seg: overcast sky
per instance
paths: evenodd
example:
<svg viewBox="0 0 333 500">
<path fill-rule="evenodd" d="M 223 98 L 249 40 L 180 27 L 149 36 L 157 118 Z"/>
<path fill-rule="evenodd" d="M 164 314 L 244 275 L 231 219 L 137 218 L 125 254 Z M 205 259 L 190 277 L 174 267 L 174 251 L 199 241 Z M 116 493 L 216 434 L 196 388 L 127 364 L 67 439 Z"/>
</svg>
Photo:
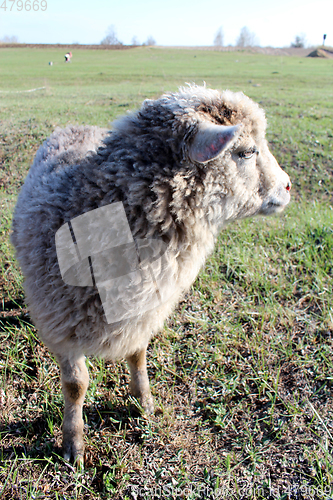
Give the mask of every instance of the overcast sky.
<svg viewBox="0 0 333 500">
<path fill-rule="evenodd" d="M 45 11 L 26 11 L 25 0 L 6 0 L 7 10 L 0 8 L 0 39 L 7 35 L 18 37 L 19 42 L 32 43 L 67 43 L 98 44 L 105 35 L 108 26 L 114 25 L 119 40 L 129 45 L 134 35 L 141 44 L 151 35 L 159 45 L 186 45 L 197 46 L 212 45 L 216 32 L 221 25 L 223 29 L 225 45 L 234 45 L 242 27 L 246 26 L 257 35 L 261 46 L 272 46 L 279 47 L 290 46 L 296 35 L 304 33 L 309 45 L 318 45 L 322 43 L 323 34 L 327 33 L 327 44 L 333 46 L 333 0 L 239 0 L 235 1 L 211 0 L 62 0 L 47 0 L 47 7 Z M 41 5 L 41 0 L 35 0 L 35 8 Z M 0 0 L 0 5 L 4 5 L 4 0 Z"/>
</svg>

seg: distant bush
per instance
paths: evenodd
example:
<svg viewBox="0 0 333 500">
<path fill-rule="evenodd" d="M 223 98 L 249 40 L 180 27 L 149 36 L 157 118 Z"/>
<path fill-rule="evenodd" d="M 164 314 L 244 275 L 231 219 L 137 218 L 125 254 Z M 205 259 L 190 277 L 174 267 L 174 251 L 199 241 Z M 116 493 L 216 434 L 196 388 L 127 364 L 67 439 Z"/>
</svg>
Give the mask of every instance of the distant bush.
<svg viewBox="0 0 333 500">
<path fill-rule="evenodd" d="M 106 32 L 106 36 L 104 37 L 100 43 L 102 45 L 122 45 L 122 42 L 118 40 L 116 33 L 116 31 L 114 25 L 110 25 L 107 30 Z"/>
<path fill-rule="evenodd" d="M 218 47 L 222 47 L 224 44 L 224 36 L 222 27 L 220 27 L 217 31 L 214 38 L 214 46 Z"/>
<path fill-rule="evenodd" d="M 291 43 L 291 47 L 294 48 L 305 48 L 306 46 L 306 38 L 304 34 L 300 34 L 302 35 L 298 35 L 295 37 L 295 41 Z"/>
<path fill-rule="evenodd" d="M 241 47 L 250 47 L 257 46 L 259 45 L 259 41 L 255 33 L 250 31 L 248 27 L 244 26 L 241 30 L 236 42 L 236 46 Z"/>
<path fill-rule="evenodd" d="M 131 41 L 131 45 L 136 46 L 140 45 L 140 43 L 137 37 L 135 36 L 133 36 Z"/>
<path fill-rule="evenodd" d="M 148 46 L 152 46 L 156 45 L 156 40 L 151 36 L 149 36 L 146 41 L 141 45 Z"/>
<path fill-rule="evenodd" d="M 9 43 L 14 44 L 19 43 L 18 41 L 18 37 L 16 36 L 4 36 L 0 41 L 0 43 Z"/>
</svg>

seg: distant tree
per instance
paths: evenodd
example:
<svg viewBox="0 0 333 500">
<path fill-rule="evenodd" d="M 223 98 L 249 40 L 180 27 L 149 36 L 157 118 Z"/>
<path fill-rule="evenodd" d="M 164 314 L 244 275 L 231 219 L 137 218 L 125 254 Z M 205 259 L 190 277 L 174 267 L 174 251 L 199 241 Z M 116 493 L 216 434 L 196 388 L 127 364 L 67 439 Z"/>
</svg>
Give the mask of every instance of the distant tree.
<svg viewBox="0 0 333 500">
<path fill-rule="evenodd" d="M 291 47 L 296 48 L 304 48 L 306 45 L 306 37 L 304 33 L 300 34 L 295 37 L 295 41 L 291 43 Z"/>
<path fill-rule="evenodd" d="M 140 45 L 140 43 L 137 37 L 135 36 L 134 35 L 131 41 L 131 45 L 138 46 L 136 45 Z"/>
<path fill-rule="evenodd" d="M 106 35 L 104 39 L 99 43 L 102 45 L 122 45 L 122 42 L 119 41 L 117 37 L 116 32 L 114 25 L 110 25 L 106 31 Z"/>
<path fill-rule="evenodd" d="M 222 27 L 219 27 L 219 28 L 216 33 L 214 39 L 214 46 L 218 47 L 222 47 L 224 44 L 224 36 Z"/>
<path fill-rule="evenodd" d="M 259 41 L 257 37 L 254 32 L 251 32 L 248 27 L 244 26 L 241 30 L 236 42 L 236 46 L 243 47 L 251 47 L 259 45 Z"/>
<path fill-rule="evenodd" d="M 9 43 L 14 44 L 18 43 L 18 37 L 16 36 L 4 36 L 2 40 L 0 40 L 2 44 L 3 43 Z"/>
<path fill-rule="evenodd" d="M 151 35 L 147 38 L 146 42 L 143 43 L 143 45 L 148 46 L 152 46 L 156 45 L 156 41 Z"/>
</svg>

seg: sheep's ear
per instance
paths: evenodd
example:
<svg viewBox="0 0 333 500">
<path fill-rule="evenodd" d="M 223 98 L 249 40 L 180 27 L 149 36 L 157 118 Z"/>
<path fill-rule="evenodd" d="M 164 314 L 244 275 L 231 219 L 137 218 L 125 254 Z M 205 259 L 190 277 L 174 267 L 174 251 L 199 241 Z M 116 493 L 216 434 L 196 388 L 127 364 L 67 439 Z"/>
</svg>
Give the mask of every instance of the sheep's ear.
<svg viewBox="0 0 333 500">
<path fill-rule="evenodd" d="M 211 123 L 204 122 L 199 124 L 199 128 L 189 148 L 189 155 L 192 161 L 195 161 L 200 163 L 204 163 L 217 157 L 230 143 L 236 135 L 241 125 L 231 126 L 218 125 Z"/>
</svg>

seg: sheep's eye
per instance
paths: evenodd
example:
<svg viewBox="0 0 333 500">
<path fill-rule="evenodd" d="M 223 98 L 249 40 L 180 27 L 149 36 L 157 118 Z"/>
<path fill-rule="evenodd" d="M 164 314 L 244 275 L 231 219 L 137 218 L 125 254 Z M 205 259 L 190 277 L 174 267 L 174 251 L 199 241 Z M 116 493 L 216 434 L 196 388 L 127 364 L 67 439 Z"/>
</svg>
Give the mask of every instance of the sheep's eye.
<svg viewBox="0 0 333 500">
<path fill-rule="evenodd" d="M 248 159 L 252 158 L 254 154 L 258 153 L 258 152 L 256 148 L 257 147 L 253 147 L 249 149 L 241 152 L 239 152 L 239 157 L 243 159 Z"/>
</svg>

